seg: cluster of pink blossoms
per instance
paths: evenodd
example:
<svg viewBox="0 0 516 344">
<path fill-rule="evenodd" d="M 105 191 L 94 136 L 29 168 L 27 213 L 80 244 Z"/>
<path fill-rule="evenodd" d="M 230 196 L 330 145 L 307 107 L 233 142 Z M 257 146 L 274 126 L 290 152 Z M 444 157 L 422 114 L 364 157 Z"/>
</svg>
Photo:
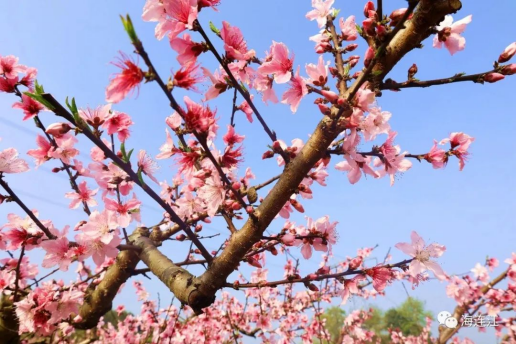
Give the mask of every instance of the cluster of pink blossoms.
<svg viewBox="0 0 516 344">
<path fill-rule="evenodd" d="M 317 62 L 304 65 L 307 77 L 301 76 L 294 54 L 284 43 L 274 41 L 261 59 L 247 44 L 240 29 L 224 21 L 220 30 L 214 30 L 223 43 L 224 55 L 219 68 L 212 72 L 198 63 L 198 57 L 211 49 L 209 42 L 195 42 L 187 31 L 199 31 L 198 15 L 203 8 L 215 8 L 221 0 L 147 0 L 142 18 L 157 23 L 155 32 L 158 39 L 167 37 L 180 65 L 166 86 L 170 95 L 176 87 L 196 91 L 198 84 L 208 80 L 209 87 L 200 103 L 186 96 L 166 120 L 166 140 L 155 159 L 174 159 L 178 168 L 171 182 L 160 181 L 154 176 L 159 166 L 148 152 L 141 150 L 134 156 L 137 179 L 108 155 L 114 154 L 130 167 L 132 150 L 126 152 L 133 122 L 128 114 L 111 109 L 111 103 L 119 103 L 145 81 L 155 81 L 155 70 L 143 71 L 135 60 L 123 53 L 114 65 L 121 70 L 113 75 L 106 89 L 106 104 L 95 108 L 76 109 L 75 120 L 84 122 L 89 132 L 104 143 L 91 148 L 89 165 L 79 160 L 78 139 L 85 130 L 63 122 L 49 124 L 36 139 L 37 147 L 26 153 L 35 159 L 35 167 L 52 162 L 60 164 L 53 172 L 68 172 L 74 190 L 65 193 L 70 209 L 82 208 L 88 216 L 73 227 L 73 242 L 67 225 L 59 232 L 50 220 L 39 220 L 39 213 L 34 210 L 24 218 L 10 213 L 0 231 L 0 250 L 21 251 L 20 258 L 0 259 L 0 290 L 14 302 L 20 332 L 46 336 L 56 334 L 57 342 L 75 332 L 74 324 L 80 323 L 79 307 L 85 300 L 89 281 L 94 288 L 101 281 L 123 247 L 122 236 L 128 227 L 141 224 L 141 203 L 136 194 L 135 184 L 145 185 L 144 175 L 161 187 L 161 200 L 198 233 L 202 230 L 202 224 L 219 215 L 240 220 L 246 212 L 253 215 L 256 201 L 263 202 L 252 182 L 256 177 L 249 167 L 239 175 L 243 157 L 244 136 L 237 133 L 232 119 L 218 149 L 216 143 L 220 118 L 206 103 L 232 88 L 245 88 L 248 96 L 233 110 L 243 112 L 250 123 L 256 117 L 253 90 L 266 103 L 285 103 L 296 113 L 303 98 L 316 93 L 315 103 L 323 116 L 330 116 L 333 107 L 348 106 L 348 115 L 343 118 L 345 129 L 309 171 L 279 211 L 277 217 L 289 219 L 294 210 L 305 213 L 300 199 L 312 200 L 314 182 L 326 187 L 327 169 L 333 155 L 343 155 L 334 168 L 346 172 L 351 184 L 358 182 L 363 173 L 377 179 L 388 175 L 392 186 L 397 174 L 408 171 L 412 165 L 410 159 L 425 160 L 435 168 L 443 168 L 451 157 L 457 157 L 462 171 L 474 138 L 461 132 L 454 132 L 423 154 L 410 154 L 393 143 L 398 133 L 388 124 L 392 114 L 381 109 L 369 84 L 364 82 L 350 101 L 330 89 L 331 81 L 345 82 L 360 78 L 363 70 L 351 73 L 361 59 L 357 54 L 345 58 L 346 76 L 323 57 L 335 49 L 327 18 L 337 15 L 333 0 L 314 0 L 306 18 L 317 22 L 319 33 L 309 38 L 315 43 Z M 236 340 L 246 334 L 266 342 L 288 343 L 298 339 L 307 344 L 315 338 L 329 340 L 329 335 L 321 318 L 321 301 L 330 304 L 335 297 L 345 303 L 351 297 L 371 298 L 383 294 L 386 287 L 398 280 L 408 280 L 414 287 L 429 278 L 429 270 L 440 280 L 448 280 L 447 293 L 461 306 L 497 317 L 500 322 L 497 333 L 506 327 L 513 336 L 516 331 L 515 318 L 501 318 L 500 313 L 516 304 L 516 256 L 507 260 L 508 288 L 493 288 L 489 274 L 499 263 L 493 258 L 474 267 L 472 276 L 448 276 L 434 260 L 444 253 L 445 247 L 435 243 L 429 245 L 414 231 L 410 243 L 400 243 L 395 246 L 411 258 L 395 264 L 382 263 L 370 267 L 364 262 L 374 249 L 366 247 L 333 268 L 329 262 L 338 237 L 337 223 L 324 216 L 314 220 L 308 216 L 306 226 L 287 221 L 280 232 L 260 239 L 241 260 L 256 268 L 248 281 L 243 275 L 226 287 L 245 288 L 246 304 L 226 293 L 199 316 L 193 318 L 191 309 L 168 308 L 159 310 L 140 283 L 134 282 L 138 298 L 143 304 L 141 314 L 128 316 L 115 327 L 101 321 L 91 333 L 98 342 L 135 342 L 167 340 L 171 343 L 197 343 L 202 336 L 207 344 Z M 40 123 L 39 114 L 46 107 L 19 89 L 38 94 L 37 70 L 20 64 L 15 56 L 0 56 L 0 92 L 11 93 L 20 98 L 13 106 L 23 111 L 25 120 L 33 118 Z M 359 47 L 354 41 L 361 35 L 371 40 L 382 39 L 407 15 L 407 8 L 398 9 L 382 19 L 370 0 L 364 7 L 364 19 L 358 31 L 354 15 L 338 21 L 337 38 L 343 56 Z M 289 252 L 295 245 L 305 259 L 311 259 L 314 250 L 324 253 L 320 268 L 304 277 L 290 259 L 285 267 L 284 280 L 268 282 L 268 270 L 264 268 L 267 255 Z M 452 55 L 465 48 L 464 32 L 471 16 L 454 23 L 450 15 L 435 28 L 434 47 L 446 47 Z M 30 264 L 23 252 L 41 248 L 46 252 L 41 267 L 66 271 L 77 261 L 78 280 L 67 285 L 61 279 L 39 283 L 37 265 Z M 346 317 L 342 329 L 343 343 L 367 343 L 376 335 L 362 328 L 370 313 L 356 310 Z M 275 138 L 262 159 L 276 157 L 278 167 L 285 166 L 302 152 L 306 143 L 297 137 L 289 143 Z M 0 151 L 0 180 L 5 174 L 26 172 L 30 168 L 13 147 Z M 406 337 L 397 329 L 390 329 L 392 343 L 432 342 L 429 320 L 420 337 Z M 516 73 L 515 63 L 484 75 L 482 81 L 495 82 Z M 171 213 L 165 213 L 161 222 L 154 227 L 163 233 L 174 233 Z M 502 52 L 497 63 L 506 63 L 516 54 L 516 42 Z M 388 135 L 386 140 L 366 151 L 357 149 L 362 141 L 373 142 L 381 135 Z M 374 63 L 376 50 L 370 45 L 362 58 L 366 68 Z M 287 86 L 279 99 L 274 84 Z M 191 250 L 186 262 L 195 262 L 197 250 Z M 302 284 L 307 288 L 297 291 L 293 282 Z M 187 237 L 180 233 L 175 239 L 183 242 Z M 87 267 L 89 257 L 97 269 Z M 448 151 L 438 147 L 449 144 Z M 179 137 L 175 143 L 171 131 Z"/>
</svg>

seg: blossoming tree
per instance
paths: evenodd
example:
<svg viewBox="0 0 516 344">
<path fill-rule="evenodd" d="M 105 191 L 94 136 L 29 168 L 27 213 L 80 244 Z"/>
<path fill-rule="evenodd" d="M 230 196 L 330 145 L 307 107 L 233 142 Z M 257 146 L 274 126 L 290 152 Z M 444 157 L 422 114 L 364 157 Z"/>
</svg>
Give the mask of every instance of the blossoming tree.
<svg viewBox="0 0 516 344">
<path fill-rule="evenodd" d="M 327 216 L 308 217 L 305 224 L 288 220 L 293 212 L 304 212 L 303 203 L 312 200 L 312 189 L 326 186 L 325 180 L 333 169 L 345 172 L 351 185 L 359 182 L 364 174 L 372 178 L 388 178 L 392 186 L 396 175 L 410 170 L 413 159 L 430 164 L 435 169 L 444 168 L 450 160 L 457 159 L 462 171 L 474 138 L 462 132 L 454 132 L 421 154 L 410 154 L 395 144 L 397 133 L 388 122 L 392 114 L 379 107 L 381 92 L 463 82 L 494 83 L 516 73 L 516 64 L 508 63 L 516 53 L 516 42 L 506 46 L 490 70 L 473 75 L 458 74 L 444 79 L 416 80 L 417 64 L 408 69 L 407 80 L 396 82 L 387 75 L 410 51 L 432 36 L 434 48 L 446 48 L 452 55 L 465 49 L 464 31 L 473 18 L 469 15 L 455 22 L 451 15 L 462 9 L 460 0 L 409 0 L 406 7 L 387 12 L 382 1 L 365 3 L 363 14 L 352 16 L 333 8 L 334 0 L 313 0 L 306 18 L 316 23 L 319 32 L 311 37 L 318 57 L 302 71 L 286 44 L 274 41 L 264 56 L 249 48 L 240 29 L 226 21 L 207 30 L 201 12 L 215 10 L 221 0 L 146 0 L 142 20 L 156 22 L 155 38 L 168 40 L 177 57 L 178 68 L 169 77 L 156 69 L 128 15 L 121 20 L 139 60 L 123 52 L 114 64 L 119 70 L 106 87 L 106 103 L 90 109 L 72 99 L 58 100 L 36 80 L 37 70 L 12 55 L 0 55 L 0 91 L 23 112 L 23 121 L 34 122 L 40 132 L 28 154 L 37 166 L 49 164 L 69 179 L 71 189 L 64 195 L 72 211 L 83 211 L 83 220 L 60 229 L 30 206 L 30 201 L 8 185 L 10 175 L 26 172 L 30 166 L 14 147 L 0 151 L 0 202 L 15 202 L 20 212 L 9 214 L 0 231 L 0 248 L 7 256 L 0 261 L 1 337 L 10 342 L 89 343 L 158 343 L 241 342 L 245 336 L 271 343 L 310 342 L 315 338 L 323 342 L 330 337 L 322 320 L 323 304 L 379 295 L 391 284 L 404 279 L 415 287 L 432 276 L 448 283 L 447 294 L 458 302 L 452 317 L 487 315 L 497 318 L 496 331 L 504 342 L 516 342 L 516 319 L 502 315 L 516 305 L 516 254 L 504 261 L 509 265 L 499 277 L 488 275 L 500 262 L 491 257 L 463 277 L 448 275 L 437 262 L 446 247 L 436 243 L 428 244 L 414 231 L 409 242 L 394 245 L 408 257 L 393 263 L 389 254 L 375 266 L 365 262 L 375 248 L 364 248 L 336 265 L 329 264 L 333 245 L 337 243 L 338 223 Z M 173 111 L 164 121 L 165 140 L 155 157 L 130 140 L 132 116 L 116 109 L 118 104 L 143 83 L 156 83 Z M 299 138 L 287 143 L 277 136 L 260 111 L 258 102 L 287 104 L 295 114 L 302 100 L 322 118 L 306 142 Z M 260 182 L 243 161 L 245 137 L 239 134 L 235 116 L 240 111 L 271 141 L 261 158 L 277 160 L 277 172 Z M 132 282 L 143 305 L 141 314 L 126 317 L 115 326 L 102 320 L 121 288 Z M 392 343 L 471 343 L 454 335 L 462 328 L 441 326 L 436 338 L 430 333 L 431 319 L 420 337 L 405 337 L 396 328 L 390 331 Z M 368 343 L 375 335 L 361 326 L 371 312 L 356 310 L 343 321 L 340 343 Z M 140 283 L 132 279 L 139 275 L 151 276 L 170 289 L 178 305 L 162 308 L 152 300 Z M 204 243 L 211 238 L 202 234 L 203 225 L 218 217 L 227 224 L 219 250 L 210 252 Z M 161 222 L 144 226 L 140 210 L 144 193 L 163 211 Z M 301 276 L 302 260 L 291 259 L 295 250 L 307 261 L 315 251 L 326 253 L 319 269 Z M 286 255 L 283 279 L 269 279 L 265 261 L 271 255 Z M 168 240 L 189 247 L 187 258 L 178 260 L 159 249 Z M 158 160 L 174 160 L 176 168 L 168 181 L 155 178 Z M 233 112 L 221 115 L 209 104 L 213 99 L 229 95 Z M 178 89 L 195 92 L 201 82 L 209 85 L 200 102 L 177 96 Z M 52 278 L 57 271 L 68 271 L 73 265 L 77 280 L 68 283 Z M 197 61 L 201 54 L 211 56 L 221 66 L 214 72 Z M 250 281 L 234 273 L 242 263 L 254 268 Z M 92 144 L 88 159 L 79 157 L 78 140 Z M 29 261 L 28 251 L 39 250 L 45 255 L 41 262 Z M 367 48 L 364 56 L 353 55 L 358 41 Z M 195 276 L 191 271 L 191 266 L 202 266 L 204 272 Z M 216 48 L 214 40 L 222 41 L 223 51 Z M 358 146 L 363 142 L 372 148 L 363 151 Z M 123 305 L 115 310 L 122 315 Z"/>
</svg>

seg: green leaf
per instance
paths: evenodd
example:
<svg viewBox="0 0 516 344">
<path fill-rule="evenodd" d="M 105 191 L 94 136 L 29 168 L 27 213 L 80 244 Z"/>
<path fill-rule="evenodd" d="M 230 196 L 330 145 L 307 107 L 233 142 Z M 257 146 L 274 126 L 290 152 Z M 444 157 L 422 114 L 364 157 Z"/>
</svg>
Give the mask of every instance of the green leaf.
<svg viewBox="0 0 516 344">
<path fill-rule="evenodd" d="M 125 144 L 126 143 L 122 142 L 120 148 L 124 161 L 127 162 L 126 159 L 127 156 L 125 148 Z"/>
<path fill-rule="evenodd" d="M 356 29 L 360 36 L 361 34 L 362 36 L 362 32 L 363 32 L 361 27 L 358 25 L 356 25 Z"/>
<path fill-rule="evenodd" d="M 134 148 L 130 150 L 127 155 L 127 159 L 126 163 L 127 163 L 129 162 L 131 157 L 134 150 Z"/>
<path fill-rule="evenodd" d="M 139 180 L 142 185 L 145 185 L 145 183 L 142 176 L 142 171 L 140 168 L 137 173 L 138 178 Z"/>
<path fill-rule="evenodd" d="M 129 15 L 126 15 L 126 17 L 120 16 L 121 19 L 125 30 L 127 33 L 132 43 L 134 44 L 139 41 L 137 36 L 132 22 Z"/>
<path fill-rule="evenodd" d="M 50 110 L 54 110 L 55 108 L 39 94 L 35 94 L 28 92 L 24 92 L 23 94 L 31 98 L 40 103 Z"/>
<path fill-rule="evenodd" d="M 240 86 L 246 93 L 250 93 L 249 92 L 245 85 L 241 82 L 240 81 Z"/>
<path fill-rule="evenodd" d="M 373 76 L 378 76 L 382 74 L 384 72 L 380 70 L 376 70 L 378 71 L 374 71 L 372 72 Z"/>
<path fill-rule="evenodd" d="M 44 90 L 43 86 L 39 84 L 37 80 L 35 80 L 35 88 L 36 94 L 41 94 L 45 93 Z"/>
<path fill-rule="evenodd" d="M 210 20 L 209 24 L 211 31 L 215 33 L 216 35 L 220 36 L 220 31 Z"/>
</svg>

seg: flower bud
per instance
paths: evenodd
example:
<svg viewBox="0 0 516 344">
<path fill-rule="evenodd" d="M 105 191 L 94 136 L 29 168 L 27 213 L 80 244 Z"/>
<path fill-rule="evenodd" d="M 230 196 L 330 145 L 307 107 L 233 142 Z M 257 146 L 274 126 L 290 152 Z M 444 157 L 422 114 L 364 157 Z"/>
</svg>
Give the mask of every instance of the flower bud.
<svg viewBox="0 0 516 344">
<path fill-rule="evenodd" d="M 311 291 L 315 292 L 319 291 L 318 287 L 311 283 L 308 285 L 308 289 Z"/>
<path fill-rule="evenodd" d="M 370 36 L 375 36 L 376 34 L 375 27 L 375 23 L 374 19 L 370 18 L 368 18 L 364 20 L 362 24 L 363 24 L 363 29 L 366 34 Z"/>
<path fill-rule="evenodd" d="M 322 114 L 327 116 L 330 115 L 331 111 L 331 109 L 327 106 L 323 104 L 318 104 L 319 110 L 320 110 Z"/>
<path fill-rule="evenodd" d="M 295 236 L 289 232 L 281 237 L 281 241 L 284 245 L 288 246 L 292 246 L 293 245 L 295 241 Z"/>
<path fill-rule="evenodd" d="M 368 48 L 365 54 L 364 60 L 364 64 L 366 68 L 367 68 L 373 59 L 375 54 L 374 50 L 372 47 L 368 47 Z"/>
<path fill-rule="evenodd" d="M 237 210 L 241 209 L 241 205 L 237 202 L 234 202 L 231 207 L 232 210 Z"/>
<path fill-rule="evenodd" d="M 201 254 L 201 253 L 200 249 L 196 248 L 194 251 L 195 254 Z"/>
<path fill-rule="evenodd" d="M 499 57 L 498 60 L 499 63 L 504 63 L 510 60 L 516 53 L 516 42 L 515 42 L 511 44 L 510 44 Z"/>
<path fill-rule="evenodd" d="M 282 149 L 281 145 L 279 141 L 274 141 L 272 146 L 273 150 L 277 152 L 282 150 Z"/>
<path fill-rule="evenodd" d="M 197 224 L 195 227 L 195 231 L 196 233 L 201 232 L 203 227 L 202 228 L 202 224 Z"/>
<path fill-rule="evenodd" d="M 338 76 L 338 72 L 337 68 L 333 67 L 330 66 L 329 69 L 330 72 L 333 77 L 334 77 Z"/>
<path fill-rule="evenodd" d="M 57 173 L 61 171 L 61 168 L 56 167 L 52 169 L 53 174 L 54 173 Z"/>
<path fill-rule="evenodd" d="M 302 205 L 297 201 L 293 199 L 290 199 L 290 202 L 294 209 L 295 209 L 301 213 L 304 213 L 304 209 Z"/>
<path fill-rule="evenodd" d="M 278 251 L 277 250 L 273 245 L 270 249 L 269 247 L 269 251 L 270 251 L 272 255 L 276 256 L 278 255 Z"/>
<path fill-rule="evenodd" d="M 412 80 L 418 71 L 418 68 L 416 64 L 414 64 L 409 68 L 408 73 L 408 80 Z"/>
<path fill-rule="evenodd" d="M 488 74 L 484 76 L 484 81 L 491 83 L 494 83 L 501 80 L 505 78 L 506 77 L 502 74 L 498 73 L 488 73 Z"/>
<path fill-rule="evenodd" d="M 376 28 L 377 35 L 379 38 L 383 38 L 386 34 L 387 32 L 386 27 L 382 25 L 378 25 Z"/>
<path fill-rule="evenodd" d="M 266 151 L 264 154 L 263 152 L 262 159 L 268 159 L 274 157 L 274 152 L 272 151 Z"/>
<path fill-rule="evenodd" d="M 333 103 L 337 101 L 339 96 L 335 92 L 323 90 L 321 92 L 324 97 L 328 100 Z"/>
<path fill-rule="evenodd" d="M 362 74 L 360 73 L 362 72 L 358 71 L 356 72 L 352 75 L 353 80 L 354 79 L 358 79 L 358 77 Z"/>
<path fill-rule="evenodd" d="M 246 211 L 248 214 L 252 214 L 254 211 L 254 207 L 252 206 L 248 206 L 246 207 Z"/>
<path fill-rule="evenodd" d="M 61 137 L 69 131 L 71 130 L 71 127 L 66 123 L 53 123 L 48 126 L 46 130 L 46 133 L 52 135 L 57 138 Z"/>
<path fill-rule="evenodd" d="M 511 64 L 504 67 L 501 72 L 505 75 L 511 75 L 516 74 L 516 62 L 515 64 Z"/>
<path fill-rule="evenodd" d="M 403 17 L 407 10 L 407 8 L 401 8 L 399 9 L 394 11 L 390 14 L 389 18 L 391 19 L 390 24 L 392 27 L 396 26 L 401 19 Z"/>
<path fill-rule="evenodd" d="M 179 234 L 174 238 L 178 241 L 184 241 L 186 238 L 185 234 Z"/>
<path fill-rule="evenodd" d="M 344 51 L 349 52 L 351 52 L 355 50 L 358 46 L 358 44 L 357 44 L 351 43 L 353 44 L 350 44 L 344 48 Z"/>
<path fill-rule="evenodd" d="M 350 62 L 348 62 L 351 68 L 355 66 L 359 61 L 360 60 L 360 56 L 356 55 L 351 56 L 348 60 Z"/>
<path fill-rule="evenodd" d="M 375 11 L 375 9 L 374 5 L 372 1 L 368 1 L 365 6 L 363 11 L 364 15 L 366 18 L 370 17 L 370 11 Z"/>
<path fill-rule="evenodd" d="M 232 188 L 235 190 L 236 190 L 240 189 L 241 185 L 239 182 L 235 182 L 232 184 Z"/>
<path fill-rule="evenodd" d="M 5 196 L 0 194 L 0 204 L 2 204 L 6 198 Z"/>
</svg>

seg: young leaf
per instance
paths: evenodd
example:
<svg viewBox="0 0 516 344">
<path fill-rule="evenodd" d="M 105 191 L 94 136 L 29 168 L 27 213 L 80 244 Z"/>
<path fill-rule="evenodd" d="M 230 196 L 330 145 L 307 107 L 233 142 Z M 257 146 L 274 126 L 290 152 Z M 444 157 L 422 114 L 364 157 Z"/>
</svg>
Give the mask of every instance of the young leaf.
<svg viewBox="0 0 516 344">
<path fill-rule="evenodd" d="M 210 20 L 209 24 L 211 31 L 215 33 L 216 35 L 220 36 L 220 31 Z"/>
</svg>

